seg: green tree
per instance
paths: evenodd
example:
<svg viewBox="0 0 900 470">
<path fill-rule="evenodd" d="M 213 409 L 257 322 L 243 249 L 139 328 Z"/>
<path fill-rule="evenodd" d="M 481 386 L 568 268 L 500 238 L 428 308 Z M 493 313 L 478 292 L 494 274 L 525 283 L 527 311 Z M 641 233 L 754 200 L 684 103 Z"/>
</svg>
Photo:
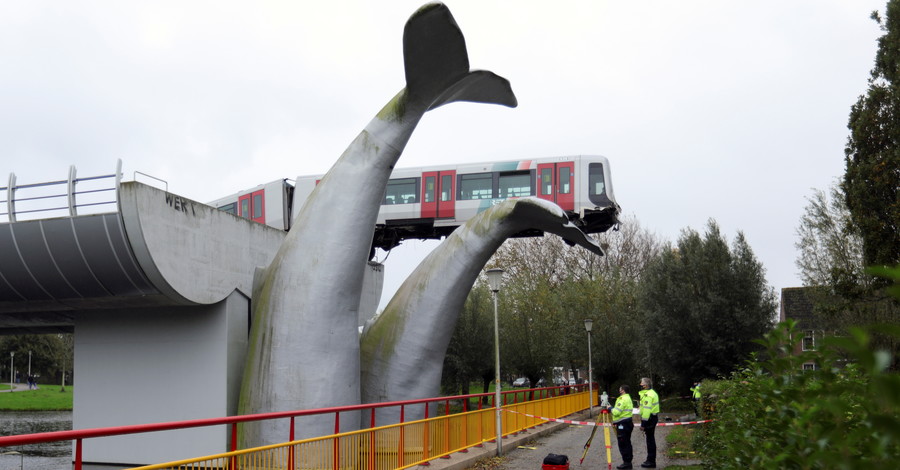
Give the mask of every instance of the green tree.
<svg viewBox="0 0 900 470">
<path fill-rule="evenodd" d="M 863 239 L 865 265 L 885 265 L 892 266 L 900 263 L 900 0 L 891 0 L 887 3 L 885 20 L 875 11 L 871 17 L 880 24 L 885 34 L 879 38 L 875 62 L 868 81 L 868 91 L 852 106 L 848 126 L 850 133 L 845 150 L 846 169 L 843 184 L 847 205 Z"/>
<path fill-rule="evenodd" d="M 0 336 L 0 357 L 6 358 L 6 361 L 0 361 L 2 373 L 1 381 L 9 381 L 9 366 L 10 352 L 15 353 L 14 360 L 15 369 L 20 372 L 22 382 L 25 382 L 29 367 L 29 355 L 32 375 L 39 376 L 39 383 L 56 383 L 61 377 L 64 359 L 70 359 L 66 367 L 71 369 L 72 365 L 71 359 L 73 350 L 72 334 L 42 334 L 40 335 L 18 335 Z"/>
<path fill-rule="evenodd" d="M 567 247 L 558 236 L 512 239 L 507 241 L 493 257 L 490 266 L 503 268 L 506 272 L 503 286 L 499 294 L 499 308 L 501 347 L 501 368 L 505 373 L 526 377 L 532 386 L 536 386 L 541 378 L 548 384 L 553 380 L 553 367 L 559 364 L 559 350 L 564 338 L 563 316 L 561 306 L 558 301 L 558 288 L 567 281 L 570 267 L 565 261 L 568 252 L 583 249 Z"/>
<path fill-rule="evenodd" d="M 857 227 L 853 222 L 841 186 L 833 186 L 829 196 L 817 189 L 805 209 L 797 231 L 799 239 L 795 245 L 799 251 L 797 264 L 805 286 L 815 288 L 807 293 L 815 304 L 815 309 L 827 330 L 846 333 L 851 326 L 875 322 L 888 323 L 900 323 L 900 305 L 883 290 L 883 283 L 875 282 L 876 278 L 867 273 L 864 267 L 862 240 Z M 875 346 L 892 352 L 893 367 L 897 367 L 900 345 L 894 337 L 876 332 L 872 336 L 872 341 Z"/>
<path fill-rule="evenodd" d="M 642 327 L 642 335 L 653 339 L 649 346 L 660 373 L 668 382 L 686 390 L 691 381 L 729 373 L 757 349 L 750 341 L 761 336 L 771 328 L 776 310 L 775 293 L 764 279 L 764 270 L 740 232 L 730 250 L 715 221 L 710 220 L 704 235 L 690 229 L 684 230 L 675 247 L 664 250 L 647 268 L 642 278 L 639 299 L 646 320 Z"/>
<path fill-rule="evenodd" d="M 569 344 L 575 347 L 568 352 L 574 353 L 570 360 L 573 367 L 587 368 L 586 333 L 583 326 L 583 317 L 589 317 L 594 321 L 591 334 L 592 348 L 593 379 L 599 384 L 599 388 L 613 394 L 621 382 L 634 383 L 642 371 L 648 369 L 646 345 L 640 333 L 641 313 L 637 308 L 636 296 L 637 282 L 622 276 L 611 275 L 590 279 L 572 281 L 568 286 L 566 298 L 578 305 L 571 308 L 580 316 L 571 320 L 574 327 Z"/>
<path fill-rule="evenodd" d="M 517 374 L 528 378 L 534 384 L 537 379 L 553 380 L 552 371 L 557 366 L 577 371 L 587 369 L 587 337 L 584 328 L 584 318 L 593 318 L 592 346 L 594 379 L 609 390 L 619 381 L 635 379 L 639 364 L 643 370 L 647 368 L 646 348 L 633 348 L 640 319 L 635 296 L 637 281 L 645 265 L 657 255 L 662 244 L 655 235 L 645 230 L 634 217 L 625 217 L 618 230 L 597 235 L 607 255 L 600 257 L 580 248 L 568 246 L 557 236 L 508 240 L 492 259 L 491 265 L 507 269 L 507 285 L 501 293 L 504 303 L 501 307 L 502 363 L 510 365 Z"/>
</svg>

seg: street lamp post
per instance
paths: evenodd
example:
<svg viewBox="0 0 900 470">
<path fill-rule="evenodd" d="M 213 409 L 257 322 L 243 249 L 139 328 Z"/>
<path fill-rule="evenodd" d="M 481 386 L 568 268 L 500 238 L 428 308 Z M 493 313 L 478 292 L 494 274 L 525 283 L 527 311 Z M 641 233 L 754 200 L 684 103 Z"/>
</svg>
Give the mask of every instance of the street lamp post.
<svg viewBox="0 0 900 470">
<path fill-rule="evenodd" d="M 486 271 L 489 285 L 493 297 L 494 309 L 495 369 L 495 404 L 496 426 L 496 442 L 497 446 L 496 450 L 497 456 L 502 456 L 502 429 L 501 406 L 501 386 L 499 344 L 499 332 L 498 309 L 497 297 L 501 286 L 504 270 L 499 268 L 495 268 Z"/>
<path fill-rule="evenodd" d="M 592 379 L 592 368 L 591 345 L 591 332 L 592 328 L 593 320 L 589 318 L 584 319 L 584 324 L 588 337 L 588 357 L 589 361 L 588 368 L 589 399 L 589 416 L 592 416 L 593 412 L 593 402 Z"/>
<path fill-rule="evenodd" d="M 15 352 L 10 352 L 10 392 L 13 392 L 15 388 L 14 385 L 14 358 Z"/>
<path fill-rule="evenodd" d="M 29 354 L 28 369 L 28 377 L 32 376 L 31 375 L 31 362 L 32 352 L 33 351 L 29 350 Z"/>
</svg>

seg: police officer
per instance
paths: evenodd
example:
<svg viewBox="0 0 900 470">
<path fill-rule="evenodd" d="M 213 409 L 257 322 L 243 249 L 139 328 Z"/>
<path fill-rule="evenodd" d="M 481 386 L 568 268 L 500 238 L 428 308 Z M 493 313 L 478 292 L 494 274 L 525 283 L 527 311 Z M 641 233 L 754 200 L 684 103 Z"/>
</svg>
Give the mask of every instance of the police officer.
<svg viewBox="0 0 900 470">
<path fill-rule="evenodd" d="M 695 412 L 695 416 L 696 414 L 699 418 L 699 403 L 701 399 L 702 394 L 700 389 L 701 383 L 699 382 L 695 382 L 693 387 L 689 388 L 692 393 L 693 404 Z"/>
<path fill-rule="evenodd" d="M 619 395 L 614 406 L 611 411 L 611 417 L 616 430 L 618 446 L 623 460 L 622 464 L 617 466 L 617 469 L 632 469 L 633 451 L 631 441 L 631 435 L 634 427 L 633 420 L 633 402 L 629 394 L 629 386 L 624 384 L 619 387 Z"/>
<path fill-rule="evenodd" d="M 656 453 L 655 430 L 658 420 L 658 414 L 660 410 L 658 394 L 652 388 L 652 381 L 647 377 L 641 378 L 640 383 L 642 390 L 639 391 L 639 397 L 641 408 L 641 423 L 640 427 L 646 438 L 647 457 L 646 461 L 641 464 L 641 468 L 656 468 Z"/>
</svg>

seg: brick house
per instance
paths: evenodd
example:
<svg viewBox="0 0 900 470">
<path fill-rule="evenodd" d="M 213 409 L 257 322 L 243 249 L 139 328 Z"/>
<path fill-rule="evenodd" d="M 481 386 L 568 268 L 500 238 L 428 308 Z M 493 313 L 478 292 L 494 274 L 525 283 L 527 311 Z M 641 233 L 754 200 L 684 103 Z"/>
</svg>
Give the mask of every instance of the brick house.
<svg viewBox="0 0 900 470">
<path fill-rule="evenodd" d="M 816 294 L 813 287 L 796 287 L 794 288 L 783 288 L 781 294 L 781 301 L 779 317 L 779 321 L 784 321 L 789 318 L 797 322 L 797 328 L 803 336 L 801 340 L 794 347 L 794 355 L 806 351 L 815 350 L 828 329 L 825 319 L 816 313 L 813 299 Z M 815 363 L 808 361 L 801 366 L 805 370 L 815 369 Z"/>
</svg>

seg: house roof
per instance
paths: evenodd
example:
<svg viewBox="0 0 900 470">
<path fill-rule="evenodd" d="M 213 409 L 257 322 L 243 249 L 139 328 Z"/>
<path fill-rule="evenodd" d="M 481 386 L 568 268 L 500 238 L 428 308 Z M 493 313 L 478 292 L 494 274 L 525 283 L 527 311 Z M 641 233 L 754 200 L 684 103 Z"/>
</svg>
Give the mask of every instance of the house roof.
<svg viewBox="0 0 900 470">
<path fill-rule="evenodd" d="M 781 298 L 780 321 L 783 321 L 789 318 L 796 321 L 799 330 L 822 329 L 825 327 L 825 321 L 815 309 L 815 304 L 814 300 L 817 295 L 817 287 L 794 287 L 794 288 L 782 288 Z"/>
</svg>

